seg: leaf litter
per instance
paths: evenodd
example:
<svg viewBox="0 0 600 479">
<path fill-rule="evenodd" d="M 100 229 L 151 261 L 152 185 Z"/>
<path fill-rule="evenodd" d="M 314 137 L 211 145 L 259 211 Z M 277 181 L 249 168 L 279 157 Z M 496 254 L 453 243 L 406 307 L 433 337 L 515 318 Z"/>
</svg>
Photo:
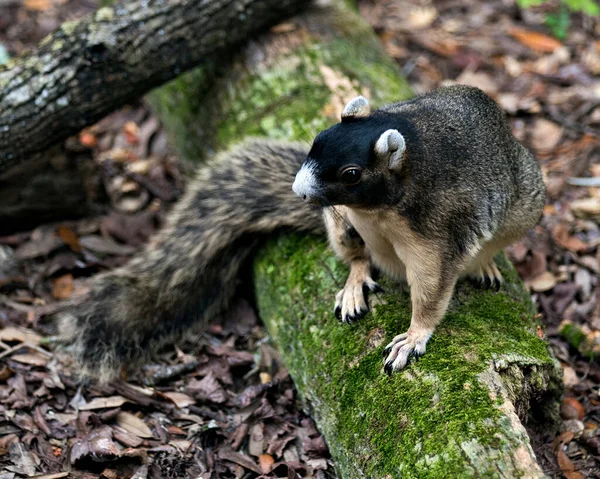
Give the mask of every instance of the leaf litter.
<svg viewBox="0 0 600 479">
<path fill-rule="evenodd" d="M 109 202 L 102 216 L 54 224 L 0 238 L 0 454 L 0 477 L 65 477 L 98 478 L 198 477 L 204 479 L 235 477 L 334 477 L 327 447 L 310 418 L 303 413 L 292 383 L 246 302 L 222 324 L 212 325 L 204 335 L 164 351 L 138 375 L 102 388 L 77 383 L 68 367 L 68 358 L 52 347 L 53 328 L 49 317 L 61 302 L 86 290 L 90 276 L 124 264 L 160 227 L 171 203 L 182 193 L 185 184 L 182 169 L 168 149 L 161 123 L 142 105 L 132 105 L 114 113 L 65 143 L 97 165 L 98 184 L 91 197 Z M 539 158 L 548 190 L 548 200 L 540 226 L 506 251 L 536 300 L 545 334 L 563 368 L 566 391 L 561 407 L 562 431 L 558 437 L 544 437 L 536 447 L 537 455 L 549 477 L 597 477 L 600 466 L 599 394 L 600 370 L 595 350 L 600 342 L 600 142 L 600 52 L 598 19 L 574 15 L 571 31 L 564 42 L 553 38 L 543 22 L 543 6 L 525 10 L 510 2 L 450 2 L 424 3 L 417 0 L 364 0 L 359 3 L 362 15 L 377 31 L 387 51 L 396 59 L 417 93 L 458 81 L 481 87 L 503 106 L 514 132 Z M 19 54 L 65 21 L 96 9 L 98 0 L 38 0 L 0 6 L 0 42 L 10 54 Z"/>
</svg>

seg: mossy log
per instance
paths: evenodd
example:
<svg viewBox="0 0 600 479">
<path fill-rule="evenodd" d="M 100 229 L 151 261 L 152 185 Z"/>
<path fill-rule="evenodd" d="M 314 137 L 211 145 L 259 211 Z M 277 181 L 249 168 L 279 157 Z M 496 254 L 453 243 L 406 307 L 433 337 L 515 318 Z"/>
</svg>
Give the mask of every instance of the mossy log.
<svg viewBox="0 0 600 479">
<path fill-rule="evenodd" d="M 399 285 L 385 284 L 387 292 L 374 307 L 374 311 L 353 328 L 339 324 L 332 314 L 334 294 L 343 286 L 347 271 L 327 249 L 323 241 L 309 237 L 281 236 L 262 251 L 255 266 L 257 301 L 262 318 L 296 384 L 301 397 L 326 438 L 341 478 L 541 477 L 523 422 L 533 418 L 544 427 L 551 428 L 560 389 L 560 373 L 545 341 L 539 338 L 532 303 L 511 266 L 500 256 L 501 268 L 507 281 L 500 292 L 483 292 L 460 283 L 445 319 L 430 342 L 425 356 L 402 372 L 389 377 L 383 373 L 382 349 L 395 335 L 406 330 L 410 319 L 410 296 Z M 212 151 L 253 136 L 312 141 L 315 133 L 338 120 L 344 102 L 360 92 L 376 104 L 408 98 L 412 94 L 393 63 L 382 50 L 372 31 L 355 13 L 340 3 L 315 7 L 248 45 L 244 51 L 218 66 L 208 66 L 182 76 L 150 97 L 183 157 L 196 162 Z"/>
<path fill-rule="evenodd" d="M 106 115 L 126 102 L 175 77 L 180 73 L 236 47 L 249 37 L 306 6 L 309 0 L 128 0 L 114 6 L 106 6 L 82 19 L 64 23 L 56 32 L 45 38 L 35 50 L 0 67 L 0 174 L 9 168 L 35 158 L 46 149 Z"/>
</svg>

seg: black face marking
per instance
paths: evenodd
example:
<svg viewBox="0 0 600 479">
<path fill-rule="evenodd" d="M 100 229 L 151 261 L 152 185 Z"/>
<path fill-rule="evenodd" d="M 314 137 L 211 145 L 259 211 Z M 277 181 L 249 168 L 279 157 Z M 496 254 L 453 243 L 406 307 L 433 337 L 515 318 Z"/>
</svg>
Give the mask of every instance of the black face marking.
<svg viewBox="0 0 600 479">
<path fill-rule="evenodd" d="M 362 207 L 375 207 L 397 201 L 398 188 L 391 188 L 390 182 L 394 180 L 386 162 L 375 154 L 374 147 L 381 134 L 390 129 L 397 129 L 406 136 L 404 132 L 408 133 L 407 143 L 414 137 L 411 133 L 414 129 L 409 122 L 387 112 L 378 111 L 367 117 L 347 119 L 318 134 L 303 165 L 310 165 L 323 204 L 335 205 L 339 204 Z"/>
</svg>

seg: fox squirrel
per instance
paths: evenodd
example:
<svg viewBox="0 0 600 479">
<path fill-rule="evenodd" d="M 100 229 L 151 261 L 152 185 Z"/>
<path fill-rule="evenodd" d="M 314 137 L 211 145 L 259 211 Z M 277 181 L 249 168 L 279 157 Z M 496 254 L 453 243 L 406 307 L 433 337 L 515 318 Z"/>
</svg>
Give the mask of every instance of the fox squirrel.
<svg viewBox="0 0 600 479">
<path fill-rule="evenodd" d="M 368 293 L 380 289 L 372 277 L 373 267 L 396 279 L 406 279 L 411 288 L 412 318 L 408 332 L 396 336 L 386 349 L 385 371 L 404 369 L 411 356 L 423 355 L 430 336 L 443 317 L 458 277 L 471 276 L 488 286 L 500 287 L 502 277 L 493 260 L 494 254 L 519 237 L 540 219 L 546 193 L 540 170 L 531 154 L 514 138 L 498 105 L 479 89 L 465 86 L 445 87 L 404 102 L 387 105 L 373 112 L 365 98 L 359 96 L 345 106 L 341 122 L 318 135 L 309 151 L 303 144 L 260 140 L 250 141 L 219 155 L 200 169 L 185 196 L 175 207 L 166 226 L 149 246 L 126 266 L 95 277 L 88 293 L 72 302 L 59 319 L 60 336 L 80 366 L 81 374 L 105 381 L 115 376 L 123 367 L 134 368 L 159 347 L 227 312 L 235 296 L 241 267 L 264 236 L 282 228 L 327 235 L 333 250 L 351 267 L 348 280 L 335 299 L 334 314 L 347 324 L 359 319 L 368 312 Z"/>
</svg>

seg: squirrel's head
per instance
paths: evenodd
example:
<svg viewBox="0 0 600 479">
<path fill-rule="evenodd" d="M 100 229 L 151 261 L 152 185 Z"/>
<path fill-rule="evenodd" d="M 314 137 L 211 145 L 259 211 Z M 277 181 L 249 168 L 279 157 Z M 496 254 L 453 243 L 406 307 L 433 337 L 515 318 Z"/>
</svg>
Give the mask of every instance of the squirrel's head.
<svg viewBox="0 0 600 479">
<path fill-rule="evenodd" d="M 370 207 L 382 204 L 389 200 L 389 184 L 395 173 L 399 173 L 402 167 L 406 146 L 404 137 L 397 128 L 399 123 L 392 114 L 382 111 L 372 111 L 367 100 L 360 95 L 348 103 L 342 112 L 341 122 L 318 134 L 306 159 L 296 176 L 292 189 L 297 195 L 314 204 L 325 205 L 334 205 L 338 204 Z"/>
</svg>

